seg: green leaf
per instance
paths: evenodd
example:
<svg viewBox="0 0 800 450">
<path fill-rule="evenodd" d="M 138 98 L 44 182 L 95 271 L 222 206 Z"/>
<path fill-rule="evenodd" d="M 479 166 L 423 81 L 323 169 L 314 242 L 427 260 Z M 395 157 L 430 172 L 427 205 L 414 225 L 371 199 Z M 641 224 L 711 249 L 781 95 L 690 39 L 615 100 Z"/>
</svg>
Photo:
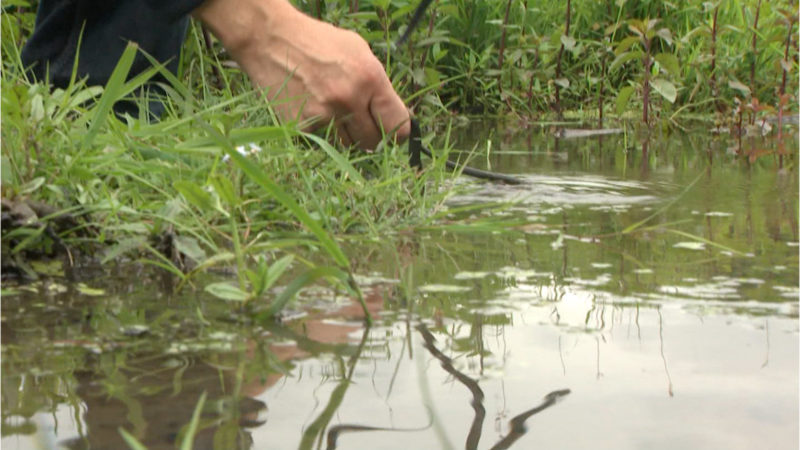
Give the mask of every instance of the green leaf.
<svg viewBox="0 0 800 450">
<path fill-rule="evenodd" d="M 267 311 L 259 315 L 258 319 L 263 320 L 271 318 L 283 309 L 286 304 L 292 299 L 299 290 L 308 285 L 321 278 L 328 277 L 332 277 L 338 279 L 347 285 L 347 274 L 338 268 L 327 266 L 319 266 L 305 272 L 290 283 L 270 305 Z"/>
<path fill-rule="evenodd" d="M 224 202 L 233 207 L 238 206 L 240 200 L 231 181 L 226 177 L 219 175 L 215 175 L 210 178 L 210 182 L 215 191 Z"/>
<path fill-rule="evenodd" d="M 176 249 L 196 262 L 204 260 L 206 257 L 205 251 L 199 246 L 198 241 L 194 238 L 186 236 L 178 235 L 173 240 Z"/>
<path fill-rule="evenodd" d="M 266 126 L 260 127 L 232 129 L 228 138 L 232 146 L 247 145 L 251 143 L 280 139 L 297 134 L 289 127 Z M 222 149 L 217 140 L 212 137 L 202 137 L 181 142 L 175 146 L 175 150 L 193 150 L 209 152 L 212 151 L 216 152 Z"/>
<path fill-rule="evenodd" d="M 651 85 L 654 89 L 657 92 L 668 101 L 671 103 L 675 102 L 677 95 L 677 90 L 673 83 L 661 78 L 657 78 L 650 81 Z"/>
<path fill-rule="evenodd" d="M 660 37 L 663 40 L 669 45 L 671 46 L 673 42 L 673 40 L 671 32 L 668 28 L 661 28 L 656 32 L 656 36 Z"/>
<path fill-rule="evenodd" d="M 290 210 L 295 217 L 314 234 L 329 254 L 341 267 L 349 267 L 349 261 L 339 246 L 333 239 L 316 220 L 312 219 L 308 212 L 302 207 L 276 183 L 271 180 L 264 172 L 264 170 L 228 146 L 225 151 L 231 158 L 245 173 L 249 177 L 258 184 L 286 208 Z"/>
<path fill-rule="evenodd" d="M 616 107 L 616 111 L 619 116 L 624 113 L 631 96 L 635 90 L 635 86 L 627 86 L 620 89 L 620 90 L 617 96 Z"/>
<path fill-rule="evenodd" d="M 679 62 L 677 58 L 674 54 L 668 53 L 660 53 L 655 55 L 655 60 L 664 68 L 666 72 L 675 77 L 680 77 L 680 66 Z"/>
<path fill-rule="evenodd" d="M 206 400 L 207 391 L 203 391 L 193 412 L 191 420 L 181 440 L 180 450 L 192 450 L 195 437 L 197 432 L 201 414 Z"/>
<path fill-rule="evenodd" d="M 635 43 L 639 42 L 639 36 L 628 36 L 619 42 L 616 46 L 614 50 L 615 55 L 618 56 L 623 53 L 627 52 Z"/>
<path fill-rule="evenodd" d="M 323 151 L 334 161 L 341 171 L 347 174 L 350 179 L 357 183 L 362 184 L 366 183 L 363 177 L 358 171 L 350 162 L 349 160 L 340 153 L 324 139 L 318 136 L 311 134 L 306 134 L 306 137 L 318 144 Z M 388 132 L 392 130 L 384 130 Z"/>
<path fill-rule="evenodd" d="M 19 189 L 19 194 L 23 195 L 32 193 L 39 189 L 46 181 L 44 177 L 37 177 L 21 186 Z"/>
<path fill-rule="evenodd" d="M 211 195 L 198 185 L 190 181 L 184 180 L 178 180 L 173 185 L 189 203 L 195 206 L 202 211 L 210 211 L 215 209 L 215 203 L 213 200 Z"/>
<path fill-rule="evenodd" d="M 143 248 L 146 243 L 146 239 L 140 236 L 121 240 L 108 249 L 101 261 L 102 265 L 131 250 Z"/>
<path fill-rule="evenodd" d="M 12 175 L 12 169 L 10 161 L 7 156 L 3 155 L 0 159 L 0 180 L 2 180 L 4 184 L 13 184 L 15 181 Z"/>
<path fill-rule="evenodd" d="M 79 293 L 89 296 L 101 296 L 106 294 L 106 291 L 102 289 L 89 287 L 84 283 L 79 283 L 75 288 Z"/>
<path fill-rule="evenodd" d="M 294 257 L 291 255 L 287 255 L 272 264 L 267 271 L 265 281 L 264 290 L 269 289 L 280 277 L 290 266 L 293 261 Z"/>
<path fill-rule="evenodd" d="M 733 89 L 737 90 L 741 92 L 746 96 L 750 96 L 751 95 L 751 91 L 749 87 L 740 82 L 736 80 L 729 80 L 728 85 L 731 89 Z"/>
<path fill-rule="evenodd" d="M 119 426 L 118 431 L 130 449 L 135 450 L 147 450 L 147 447 L 137 440 L 134 436 L 130 434 L 123 428 Z"/>
<path fill-rule="evenodd" d="M 618 68 L 622 65 L 632 60 L 637 59 L 641 59 L 644 54 L 641 50 L 635 50 L 618 55 L 609 67 L 609 71 L 612 72 Z"/>
<path fill-rule="evenodd" d="M 132 66 L 138 47 L 135 43 L 130 42 L 124 50 L 105 87 L 102 95 L 98 103 L 92 118 L 91 124 L 81 143 L 81 149 L 85 149 L 90 146 L 99 130 L 107 119 L 113 105 L 121 96 L 123 86 Z"/>
<path fill-rule="evenodd" d="M 234 286 L 227 282 L 211 283 L 205 287 L 205 291 L 223 300 L 243 302 L 249 299 L 249 294 Z"/>
<path fill-rule="evenodd" d="M 576 43 L 575 39 L 567 35 L 561 35 L 560 40 L 565 49 L 566 50 L 570 51 L 575 48 Z"/>
</svg>

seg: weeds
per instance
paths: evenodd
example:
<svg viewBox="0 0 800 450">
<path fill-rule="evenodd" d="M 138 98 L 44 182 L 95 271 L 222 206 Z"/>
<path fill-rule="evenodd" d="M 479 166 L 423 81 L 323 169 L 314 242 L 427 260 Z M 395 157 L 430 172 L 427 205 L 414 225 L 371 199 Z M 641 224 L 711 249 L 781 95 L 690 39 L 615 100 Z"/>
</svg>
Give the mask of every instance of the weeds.
<svg viewBox="0 0 800 450">
<path fill-rule="evenodd" d="M 102 261 L 131 257 L 163 268 L 179 278 L 179 287 L 193 286 L 196 273 L 219 266 L 235 268 L 236 282 L 204 286 L 212 294 L 233 302 L 247 302 L 264 297 L 287 277 L 309 282 L 323 277 L 359 298 L 350 263 L 338 242 L 344 233 L 378 237 L 404 226 L 431 226 L 429 211 L 435 211 L 450 192 L 440 188 L 447 179 L 441 157 L 419 177 L 407 168 L 404 149 L 390 144 L 373 154 L 352 154 L 329 144 L 326 135 L 302 133 L 295 124 L 278 125 L 271 109 L 250 87 L 243 74 L 226 62 L 223 50 L 198 25 L 191 26 L 176 76 L 157 65 L 131 79 L 127 74 L 137 49 L 129 46 L 106 87 L 87 86 L 76 76 L 67 88 L 54 90 L 26 79 L 18 53 L 33 25 L 32 5 L 22 0 L 2 12 L 2 169 L 4 213 L 19 226 L 3 234 L 4 265 L 24 265 L 24 253 L 46 254 L 102 251 Z M 324 20 L 359 31 L 371 44 L 416 115 L 433 117 L 451 112 L 512 112 L 524 115 L 586 113 L 586 99 L 596 99 L 600 127 L 608 113 L 605 98 L 616 98 L 616 114 L 623 116 L 640 107 L 632 99 L 641 98 L 642 121 L 649 127 L 658 116 L 672 120 L 688 112 L 717 112 L 740 122 L 747 112 L 751 121 L 774 111 L 780 116 L 797 110 L 796 96 L 785 87 L 797 83 L 796 0 L 775 5 L 757 0 L 721 0 L 700 6 L 686 1 L 668 3 L 624 1 L 550 3 L 437 0 L 420 20 L 425 25 L 408 39 L 408 52 L 390 44 L 403 30 L 416 2 L 383 0 L 370 2 L 302 2 L 298 5 Z M 121 101 L 133 102 L 141 112 L 146 101 L 162 101 L 167 112 L 160 120 L 113 113 L 113 106 Z M 289 283 L 288 293 L 274 300 L 267 315 L 276 313 L 302 285 Z M 31 209 L 36 201 L 53 209 L 34 215 L 10 209 Z M 151 85 L 157 77 L 166 81 L 137 98 L 132 95 Z M 667 102 L 653 101 L 653 90 Z M 765 80 L 775 79 L 775 90 Z"/>
<path fill-rule="evenodd" d="M 194 274 L 216 267 L 233 266 L 237 275 L 237 284 L 214 283 L 204 288 L 219 298 L 239 303 L 264 297 L 289 274 L 296 277 L 271 304 L 264 318 L 276 314 L 307 283 L 326 278 L 363 302 L 348 260 L 338 243 L 337 234 L 383 235 L 398 226 L 429 223 L 425 212 L 438 206 L 449 193 L 439 188 L 443 164 L 434 165 L 418 176 L 407 168 L 404 148 L 390 144 L 373 154 L 349 155 L 331 146 L 324 137 L 301 132 L 292 124 L 277 126 L 271 110 L 256 93 L 212 92 L 202 100 L 192 96 L 190 86 L 157 65 L 132 79 L 127 74 L 138 48 L 128 46 L 106 87 L 87 87 L 79 79 L 65 89 L 50 90 L 47 86 L 26 81 L 18 64 L 4 60 L 2 100 L 2 151 L 4 222 L 7 198 L 11 206 L 28 206 L 33 199 L 54 206 L 52 215 L 32 218 L 3 234 L 4 267 L 15 265 L 7 259 L 31 251 L 52 255 L 55 243 L 65 246 L 69 251 L 93 254 L 100 243 L 102 262 L 128 257 L 163 268 L 180 279 L 179 287 L 193 285 Z M 118 101 L 133 101 L 141 111 L 149 100 L 163 101 L 167 113 L 158 121 L 113 112 Z M 158 74 L 164 77 L 163 96 L 130 97 Z M 68 214 L 80 223 L 77 228 L 51 227 L 58 214 Z"/>
</svg>

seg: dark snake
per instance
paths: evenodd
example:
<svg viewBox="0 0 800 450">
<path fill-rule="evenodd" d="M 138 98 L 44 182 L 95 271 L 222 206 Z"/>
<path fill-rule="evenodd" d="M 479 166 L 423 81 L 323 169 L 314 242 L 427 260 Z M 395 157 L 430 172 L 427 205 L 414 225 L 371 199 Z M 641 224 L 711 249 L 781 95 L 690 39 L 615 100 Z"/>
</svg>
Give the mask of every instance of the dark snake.
<svg viewBox="0 0 800 450">
<path fill-rule="evenodd" d="M 421 130 L 418 122 L 416 118 L 412 116 L 410 122 L 411 129 L 408 146 L 409 152 L 409 162 L 410 166 L 418 171 L 422 170 L 421 152 L 433 159 L 432 152 L 422 144 L 421 137 Z M 454 170 L 461 169 L 461 173 L 475 178 L 515 185 L 526 184 L 521 180 L 513 176 L 477 169 L 467 166 L 461 166 L 447 159 L 445 162 L 447 168 Z M 398 47 L 405 43 L 413 31 L 418 25 L 422 18 L 427 7 L 431 4 L 432 0 L 422 0 L 414 12 L 405 31 L 394 44 Z"/>
</svg>

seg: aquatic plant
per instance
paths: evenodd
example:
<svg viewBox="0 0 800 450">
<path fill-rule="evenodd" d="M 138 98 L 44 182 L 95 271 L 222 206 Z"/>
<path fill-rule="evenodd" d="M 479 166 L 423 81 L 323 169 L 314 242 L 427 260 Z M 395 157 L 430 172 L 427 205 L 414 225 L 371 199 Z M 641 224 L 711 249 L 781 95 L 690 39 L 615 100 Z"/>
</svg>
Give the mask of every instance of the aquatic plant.
<svg viewBox="0 0 800 450">
<path fill-rule="evenodd" d="M 674 103 L 677 96 L 677 88 L 670 80 L 658 75 L 677 76 L 679 71 L 679 63 L 674 54 L 664 51 L 657 52 L 655 39 L 658 38 L 669 46 L 672 45 L 672 34 L 668 28 L 658 26 L 660 19 L 629 19 L 627 23 L 628 29 L 633 34 L 617 42 L 614 49 L 616 57 L 608 69 L 613 71 L 630 61 L 641 61 L 640 74 L 631 84 L 620 89 L 617 98 L 617 112 L 621 113 L 625 111 L 628 102 L 635 91 L 641 91 L 642 99 L 642 123 L 649 124 L 650 97 L 651 88 L 670 103 Z"/>
</svg>

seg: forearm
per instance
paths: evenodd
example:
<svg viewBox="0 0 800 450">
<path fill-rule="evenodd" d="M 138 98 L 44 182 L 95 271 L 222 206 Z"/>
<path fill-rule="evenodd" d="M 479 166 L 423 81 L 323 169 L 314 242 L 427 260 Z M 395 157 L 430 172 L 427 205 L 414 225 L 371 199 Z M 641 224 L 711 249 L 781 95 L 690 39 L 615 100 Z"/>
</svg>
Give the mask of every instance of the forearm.
<svg viewBox="0 0 800 450">
<path fill-rule="evenodd" d="M 408 134 L 408 113 L 402 101 L 394 91 L 382 65 L 371 51 L 368 43 L 356 33 L 338 28 L 310 17 L 297 10 L 286 0 L 206 0 L 193 12 L 193 16 L 201 21 L 213 32 L 258 88 L 264 91 L 281 118 L 302 120 L 308 129 L 335 120 L 340 139 L 346 144 L 357 143 L 365 148 L 373 148 L 380 141 L 383 132 L 396 131 L 401 138 Z"/>
<path fill-rule="evenodd" d="M 291 26 L 303 20 L 305 16 L 297 10 L 286 0 L 206 0 L 192 12 L 192 16 L 205 24 L 210 30 L 232 54 L 241 53 L 256 45 L 263 44 L 265 31 L 273 32 L 287 26 Z"/>
</svg>

